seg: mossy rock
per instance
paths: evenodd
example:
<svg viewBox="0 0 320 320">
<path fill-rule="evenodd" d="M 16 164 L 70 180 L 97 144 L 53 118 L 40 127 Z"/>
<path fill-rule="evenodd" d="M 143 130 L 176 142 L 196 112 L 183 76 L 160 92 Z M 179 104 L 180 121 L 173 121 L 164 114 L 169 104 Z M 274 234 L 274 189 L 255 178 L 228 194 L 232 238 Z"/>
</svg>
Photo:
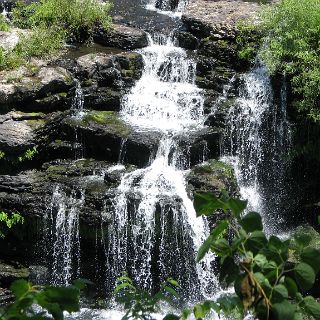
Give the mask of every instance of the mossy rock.
<svg viewBox="0 0 320 320">
<path fill-rule="evenodd" d="M 119 117 L 118 113 L 117 113 L 113 111 L 90 111 L 81 119 L 81 123 L 87 126 L 91 123 L 96 123 L 102 125 L 106 125 L 115 133 L 117 133 L 123 136 L 127 136 L 130 132 L 130 130 L 125 122 Z"/>
</svg>

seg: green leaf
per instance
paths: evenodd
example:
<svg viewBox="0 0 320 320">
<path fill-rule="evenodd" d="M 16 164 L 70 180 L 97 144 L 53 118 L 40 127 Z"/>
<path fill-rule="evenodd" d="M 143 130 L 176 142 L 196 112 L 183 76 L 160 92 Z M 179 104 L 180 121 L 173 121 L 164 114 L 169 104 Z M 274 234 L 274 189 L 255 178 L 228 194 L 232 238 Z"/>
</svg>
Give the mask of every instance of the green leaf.
<svg viewBox="0 0 320 320">
<path fill-rule="evenodd" d="M 20 279 L 15 281 L 11 284 L 10 288 L 14 295 L 15 295 L 16 299 L 19 299 L 24 295 L 31 289 L 31 286 L 26 280 Z"/>
<path fill-rule="evenodd" d="M 214 194 L 210 193 L 196 193 L 194 199 L 194 206 L 197 213 L 197 216 L 206 215 L 211 215 L 218 209 L 224 209 L 225 205 L 225 203 L 220 200 Z"/>
<path fill-rule="evenodd" d="M 227 313 L 235 309 L 235 308 L 239 308 L 239 310 L 241 310 L 243 309 L 242 302 L 237 296 L 232 295 L 226 295 L 228 296 L 223 296 L 218 298 L 216 302 L 218 302 L 217 303 L 223 311 Z"/>
<path fill-rule="evenodd" d="M 296 306 L 292 304 L 291 304 L 286 300 L 284 300 L 284 301 L 280 303 L 276 303 L 272 305 L 272 313 L 274 317 L 274 318 L 271 319 L 280 320 L 292 320 L 294 317 Z"/>
<path fill-rule="evenodd" d="M 317 302 L 313 297 L 309 296 L 308 296 L 304 298 L 304 304 L 306 311 L 310 314 L 316 319 L 320 319 L 320 303 Z"/>
<path fill-rule="evenodd" d="M 303 290 L 307 290 L 311 289 L 315 281 L 315 273 L 312 267 L 309 265 L 303 262 L 301 262 L 294 268 L 295 276 L 298 286 Z"/>
<path fill-rule="evenodd" d="M 234 261 L 233 257 L 226 257 L 223 261 L 221 265 L 221 269 L 219 277 L 220 282 L 223 282 L 221 281 L 225 280 L 227 285 L 228 287 L 232 282 L 236 281 L 234 280 L 238 277 L 240 270 L 239 272 L 239 267 Z"/>
<path fill-rule="evenodd" d="M 309 247 L 304 250 L 303 251 L 301 254 L 301 261 L 306 263 L 311 266 L 314 270 L 316 274 L 319 272 L 320 268 L 320 250 L 318 249 L 313 248 Z"/>
<path fill-rule="evenodd" d="M 286 276 L 284 280 L 284 284 L 287 289 L 290 296 L 290 297 L 294 298 L 296 295 L 298 291 L 298 289 L 297 285 L 295 281 L 289 277 Z"/>
<path fill-rule="evenodd" d="M 245 201 L 238 199 L 230 198 L 228 202 L 229 207 L 232 212 L 236 218 L 239 218 L 241 213 L 246 209 L 247 205 L 247 201 L 245 199 Z"/>
<path fill-rule="evenodd" d="M 172 288 L 168 286 L 163 286 L 163 289 L 167 292 L 178 298 L 179 296 L 177 292 Z"/>
<path fill-rule="evenodd" d="M 168 278 L 166 281 L 172 285 L 176 287 L 180 287 L 178 281 L 176 281 L 176 280 L 172 278 Z"/>
<path fill-rule="evenodd" d="M 116 289 L 115 287 L 114 292 L 115 294 L 118 293 L 123 290 L 131 289 L 135 290 L 135 286 L 133 285 L 129 282 L 124 282 L 116 286 Z"/>
<path fill-rule="evenodd" d="M 216 254 L 220 256 L 224 256 L 230 254 L 231 248 L 227 240 L 223 238 L 221 239 L 217 239 L 211 246 L 212 251 L 216 253 Z"/>
<path fill-rule="evenodd" d="M 86 286 L 88 284 L 93 285 L 93 282 L 89 281 L 91 280 L 83 279 L 77 279 L 73 281 L 73 286 L 74 286 L 80 290 L 83 290 Z"/>
<path fill-rule="evenodd" d="M 274 286 L 272 294 L 272 302 L 281 302 L 285 299 L 288 299 L 288 291 L 286 287 L 282 284 L 277 284 L 279 285 Z"/>
<path fill-rule="evenodd" d="M 197 256 L 197 262 L 201 261 L 207 252 L 208 252 L 215 241 L 220 235 L 222 233 L 227 229 L 229 224 L 228 221 L 224 220 L 221 220 L 213 230 L 210 235 L 204 242 L 200 247 Z"/>
<path fill-rule="evenodd" d="M 48 286 L 42 291 L 45 295 L 46 301 L 49 303 L 54 304 L 58 304 L 63 311 L 74 312 L 79 311 L 80 308 L 79 303 L 80 293 L 79 289 L 76 288 L 71 286 L 72 287 L 56 287 Z"/>
<path fill-rule="evenodd" d="M 299 232 L 299 233 L 294 235 L 294 239 L 297 244 L 302 248 L 308 246 L 312 240 L 312 236 L 308 233 L 304 232 Z"/>
<path fill-rule="evenodd" d="M 264 267 L 268 262 L 268 261 L 264 255 L 262 254 L 258 254 L 254 257 L 254 261 L 262 270 Z"/>
<path fill-rule="evenodd" d="M 259 251 L 263 248 L 264 248 L 267 242 L 267 240 L 264 233 L 261 231 L 255 231 L 251 233 L 246 243 L 245 244 L 246 249 L 252 251 L 253 253 L 257 253 Z"/>
<path fill-rule="evenodd" d="M 246 232 L 261 231 L 263 230 L 263 226 L 261 217 L 259 213 L 254 212 L 250 212 L 244 216 L 240 221 L 240 224 Z"/>
</svg>

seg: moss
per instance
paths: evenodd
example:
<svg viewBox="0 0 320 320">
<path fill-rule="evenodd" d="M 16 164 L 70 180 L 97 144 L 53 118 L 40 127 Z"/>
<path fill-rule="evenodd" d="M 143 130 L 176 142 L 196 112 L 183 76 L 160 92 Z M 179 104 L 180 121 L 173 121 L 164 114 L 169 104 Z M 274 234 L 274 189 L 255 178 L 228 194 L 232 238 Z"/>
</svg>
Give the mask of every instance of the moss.
<svg viewBox="0 0 320 320">
<path fill-rule="evenodd" d="M 133 77 L 134 73 L 134 70 L 122 70 L 123 76 L 126 77 Z"/>
<path fill-rule="evenodd" d="M 234 178 L 234 171 L 232 166 L 222 161 L 216 160 L 208 160 L 210 161 L 206 164 L 201 166 L 197 166 L 194 170 L 195 173 L 200 174 L 211 174 L 215 172 L 219 171 L 224 175 L 229 178 L 232 179 Z"/>
<path fill-rule="evenodd" d="M 200 76 L 196 76 L 196 81 L 201 82 L 199 81 L 204 81 L 205 78 Z"/>
<path fill-rule="evenodd" d="M 43 119 L 34 119 L 30 120 L 27 120 L 28 125 L 35 127 L 37 127 L 45 125 L 46 121 Z"/>
<path fill-rule="evenodd" d="M 83 81 L 83 86 L 86 87 L 92 86 L 94 84 L 94 80 L 90 79 L 85 79 L 87 80 Z"/>
<path fill-rule="evenodd" d="M 60 92 L 62 93 L 58 93 L 57 95 L 62 98 L 66 98 L 68 94 L 65 92 Z"/>
<path fill-rule="evenodd" d="M 42 117 L 46 114 L 39 112 L 29 112 L 15 111 L 15 113 L 20 115 L 24 117 L 24 116 L 27 117 L 32 117 L 37 118 Z"/>
<path fill-rule="evenodd" d="M 112 111 L 92 111 L 88 113 L 82 118 L 82 124 L 86 125 L 90 123 L 91 122 L 95 122 L 95 123 L 108 125 L 112 130 L 120 134 L 125 135 L 129 135 L 130 131 L 128 127 L 125 123 L 125 122 L 121 120 L 116 112 Z"/>
</svg>

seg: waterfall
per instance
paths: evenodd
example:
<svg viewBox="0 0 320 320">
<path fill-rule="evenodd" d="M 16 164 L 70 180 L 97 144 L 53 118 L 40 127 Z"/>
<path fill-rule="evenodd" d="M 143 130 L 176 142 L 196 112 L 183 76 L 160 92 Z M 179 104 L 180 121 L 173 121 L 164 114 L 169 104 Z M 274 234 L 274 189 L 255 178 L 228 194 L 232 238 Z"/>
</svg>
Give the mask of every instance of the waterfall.
<svg viewBox="0 0 320 320">
<path fill-rule="evenodd" d="M 74 112 L 76 117 L 82 117 L 84 113 L 84 100 L 83 89 L 82 89 L 80 81 L 77 79 L 75 79 L 75 91 L 74 96 L 72 100 L 72 104 L 71 108 Z"/>
<path fill-rule="evenodd" d="M 74 189 L 69 196 L 63 190 L 61 186 L 57 185 L 54 189 L 52 196 L 51 204 L 45 217 L 44 238 L 47 254 L 52 257 L 51 272 L 51 282 L 55 285 L 69 285 L 74 275 L 79 278 L 80 272 L 80 248 L 79 225 L 79 212 L 84 202 L 84 192 L 77 193 Z"/>
<path fill-rule="evenodd" d="M 286 109 L 286 92 L 285 81 L 283 81 L 281 92 L 281 100 L 279 104 L 275 103 L 271 80 L 265 67 L 258 64 L 251 72 L 243 75 L 239 95 L 233 107 L 229 109 L 227 130 L 225 137 L 223 153 L 227 161 L 231 162 L 234 166 L 242 198 L 248 199 L 248 210 L 253 210 L 262 213 L 266 232 L 270 234 L 277 231 L 277 225 L 280 221 L 280 203 L 285 200 L 284 187 L 287 163 L 286 159 L 290 146 L 290 125 L 287 118 Z"/>
<path fill-rule="evenodd" d="M 146 5 L 147 9 L 152 10 L 157 10 L 159 13 L 166 14 L 180 17 L 188 1 L 186 0 L 149 0 Z"/>
<path fill-rule="evenodd" d="M 123 271 L 128 271 L 140 286 L 148 290 L 154 289 L 155 282 L 164 281 L 169 275 L 179 280 L 186 296 L 195 299 L 211 296 L 217 285 L 212 270 L 213 255 L 208 254 L 201 264 L 197 264 L 195 260 L 198 249 L 210 232 L 206 219 L 198 218 L 186 190 L 185 171 L 188 160 L 178 144 L 180 136 L 202 128 L 204 123 L 203 106 L 204 100 L 199 89 L 194 85 L 195 71 L 195 62 L 189 59 L 183 49 L 175 47 L 169 38 L 165 41 L 159 36 L 150 40 L 150 46 L 141 51 L 145 64 L 143 75 L 128 95 L 123 98 L 121 113 L 123 119 L 143 132 L 150 130 L 162 132 L 162 137 L 159 143 L 157 154 L 148 167 L 136 170 L 123 176 L 114 201 L 114 212 L 107 215 L 113 217 L 108 232 L 108 247 L 106 251 L 107 258 L 109 286 L 113 286 L 114 280 Z"/>
</svg>

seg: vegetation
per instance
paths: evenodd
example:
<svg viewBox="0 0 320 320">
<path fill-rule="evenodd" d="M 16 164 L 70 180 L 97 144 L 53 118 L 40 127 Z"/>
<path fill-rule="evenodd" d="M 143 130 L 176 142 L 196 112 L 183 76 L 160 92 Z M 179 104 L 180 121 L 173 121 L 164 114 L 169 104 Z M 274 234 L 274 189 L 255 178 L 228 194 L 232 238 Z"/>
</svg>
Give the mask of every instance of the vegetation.
<svg viewBox="0 0 320 320">
<path fill-rule="evenodd" d="M 198 215 L 212 216 L 217 210 L 222 210 L 229 215 L 227 219 L 221 220 L 212 231 L 208 238 L 199 249 L 197 259 L 199 263 L 210 249 L 218 257 L 221 266 L 220 281 L 227 286 L 233 286 L 235 293 L 222 296 L 215 301 L 206 301 L 184 311 L 179 316 L 171 314 L 166 316 L 165 320 L 186 320 L 191 313 L 198 319 L 202 319 L 213 311 L 219 314 L 223 314 L 231 319 L 235 319 L 237 314 L 241 318 L 250 312 L 258 319 L 270 319 L 281 320 L 302 319 L 307 316 L 320 320 L 320 304 L 311 296 L 306 294 L 313 286 L 320 269 L 320 249 L 313 247 L 315 230 L 311 233 L 307 233 L 300 230 L 294 235 L 293 239 L 281 239 L 273 235 L 268 239 L 264 233 L 261 216 L 255 212 L 245 212 L 247 202 L 234 199 L 225 194 L 219 198 L 207 193 L 197 194 L 195 201 L 195 205 Z M 151 315 L 146 312 L 145 319 L 152 319 Z M 294 264 L 290 258 L 294 255 L 295 259 Z M 132 282 L 127 281 L 128 286 L 132 287 Z"/>
<path fill-rule="evenodd" d="M 0 14 L 0 31 L 9 31 L 10 28 L 9 27 L 8 23 L 7 23 L 5 18 L 4 15 Z"/>
<path fill-rule="evenodd" d="M 44 320 L 49 319 L 60 320 L 64 319 L 63 311 L 72 312 L 79 311 L 80 290 L 84 288 L 86 282 L 82 280 L 76 280 L 71 287 L 36 286 L 24 280 L 18 280 L 13 282 L 10 288 L 15 297 L 15 302 L 4 308 L 0 309 L 0 319 L 5 320 L 18 320 L 33 319 Z"/>
<path fill-rule="evenodd" d="M 110 28 L 111 24 L 111 20 L 109 13 L 111 6 L 108 2 L 102 3 L 98 0 L 44 0 L 30 4 L 26 4 L 23 0 L 19 0 L 12 12 L 12 25 L 29 30 L 20 34 L 21 41 L 12 51 L 6 50 L 0 46 L 0 69 L 12 69 L 24 64 L 32 58 L 48 58 L 54 56 L 64 45 L 68 41 L 82 41 L 90 38 L 94 29 L 97 25 L 101 25 L 106 29 Z M 8 27 L 6 22 L 0 19 L 0 30 Z"/>
<path fill-rule="evenodd" d="M 116 301 L 124 305 L 126 313 L 121 320 L 138 319 L 145 320 L 152 319 L 151 315 L 160 311 L 159 303 L 165 301 L 171 303 L 173 298 L 178 296 L 176 290 L 179 285 L 174 279 L 169 278 L 166 282 L 161 285 L 161 290 L 153 296 L 147 292 L 141 289 L 134 285 L 133 281 L 129 278 L 127 274 L 124 274 L 123 276 L 117 279 L 116 286 L 114 292 L 116 299 Z"/>
<path fill-rule="evenodd" d="M 36 146 L 35 146 L 31 149 L 27 149 L 25 153 L 21 156 L 18 157 L 18 161 L 21 162 L 28 160 L 32 160 L 38 153 L 38 150 Z"/>
<path fill-rule="evenodd" d="M 320 60 L 319 56 L 320 52 L 320 4 L 319 0 L 281 0 L 278 4 L 268 7 L 262 12 L 261 19 L 262 21 L 261 26 L 264 33 L 264 45 L 262 46 L 260 54 L 263 60 L 267 65 L 271 73 L 284 73 L 289 77 L 293 93 L 298 97 L 294 103 L 298 111 L 306 114 L 315 121 L 320 121 Z"/>
<path fill-rule="evenodd" d="M 5 212 L 0 212 L 0 238 L 4 238 L 8 231 L 10 229 L 14 226 L 18 224 L 23 224 L 24 222 L 24 217 L 19 214 L 21 213 L 15 212 L 9 214 Z"/>
<path fill-rule="evenodd" d="M 65 31 L 68 37 L 75 37 L 79 39 L 83 34 L 90 34 L 96 25 L 101 24 L 106 30 L 111 26 L 111 19 L 109 15 L 109 11 L 111 7 L 110 2 L 103 3 L 97 0 L 44 0 L 27 5 L 21 0 L 20 0 L 12 13 L 13 17 L 13 23 L 19 27 L 26 28 L 36 28 L 34 27 L 49 28 L 53 27 Z"/>
</svg>

